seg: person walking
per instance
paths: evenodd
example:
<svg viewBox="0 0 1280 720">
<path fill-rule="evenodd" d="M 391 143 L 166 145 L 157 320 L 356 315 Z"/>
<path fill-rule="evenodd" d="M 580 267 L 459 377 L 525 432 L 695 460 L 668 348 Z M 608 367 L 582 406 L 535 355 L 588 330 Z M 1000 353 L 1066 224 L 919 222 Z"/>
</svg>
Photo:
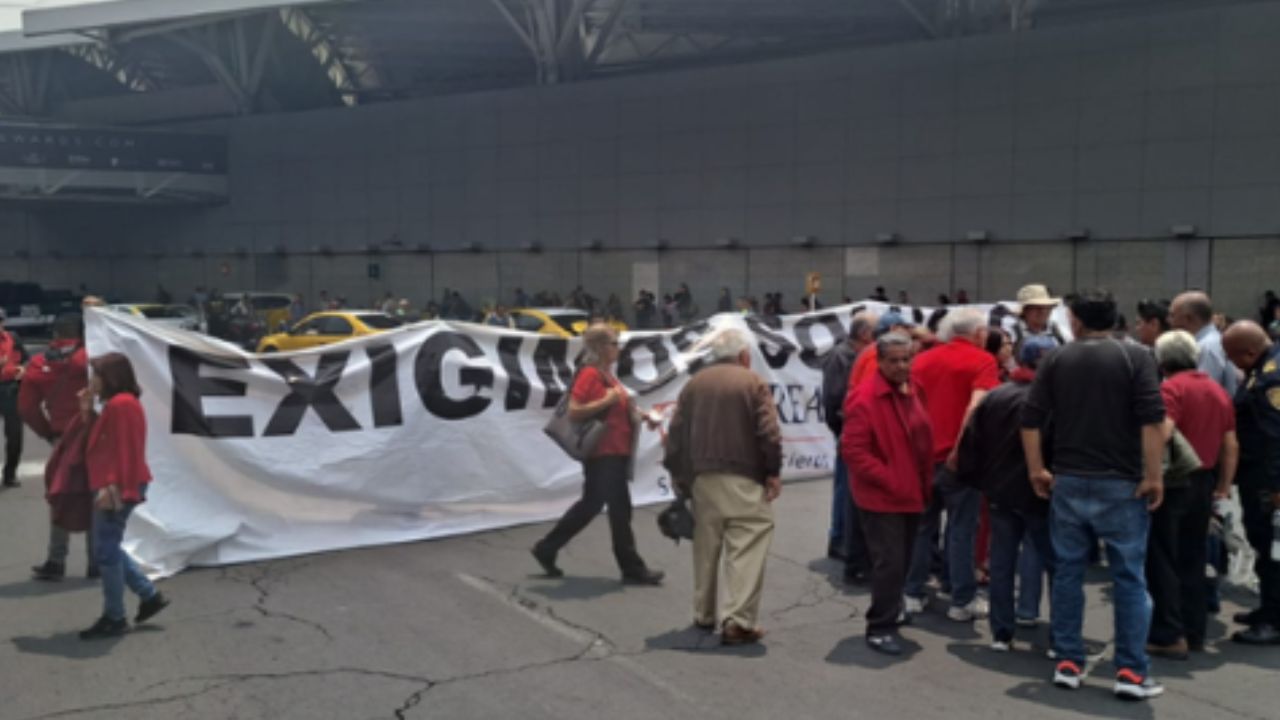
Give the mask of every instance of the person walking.
<svg viewBox="0 0 1280 720">
<path fill-rule="evenodd" d="M 941 525 L 942 513 L 946 511 L 945 566 L 951 588 L 951 603 L 946 616 L 956 622 L 966 622 L 987 616 L 986 603 L 979 597 L 975 567 L 975 536 L 979 519 L 981 497 L 977 491 L 956 481 L 958 440 L 970 414 L 987 392 L 1000 384 L 996 361 L 985 349 L 988 328 L 985 314 L 975 308 L 960 308 L 951 312 L 943 321 L 942 334 L 949 341 L 920 355 L 912 365 L 912 378 L 919 383 L 924 393 L 933 431 L 935 474 L 932 498 L 919 527 L 906 587 L 908 613 L 919 613 L 924 608 L 935 537 Z"/>
<path fill-rule="evenodd" d="M 1272 344 L 1262 327 L 1251 321 L 1237 321 L 1223 336 L 1223 347 L 1231 362 L 1245 373 L 1245 379 L 1234 399 L 1240 452 L 1237 480 L 1246 537 L 1255 554 L 1254 569 L 1259 581 L 1260 607 L 1232 618 L 1248 627 L 1231 635 L 1232 641 L 1252 645 L 1280 645 L 1280 557 L 1275 556 L 1276 513 L 1280 512 L 1280 345 Z"/>
<path fill-rule="evenodd" d="M 759 642 L 765 631 L 757 623 L 766 562 L 774 527 L 771 504 L 781 493 L 780 473 L 782 457 L 781 433 L 776 409 L 769 386 L 751 370 L 750 339 L 738 329 L 721 329 L 708 336 L 695 351 L 706 352 L 712 364 L 697 371 L 680 393 L 668 433 L 664 464 L 685 494 L 692 497 L 694 521 L 694 621 L 701 629 L 714 630 L 718 616 L 722 618 L 721 639 L 726 646 Z M 721 594 L 718 582 L 722 568 L 725 585 Z M 717 615 L 717 599 L 722 594 L 725 600 Z"/>
<path fill-rule="evenodd" d="M 991 391 L 975 409 L 961 438 L 958 459 L 957 480 L 984 493 L 989 502 L 992 533 L 990 556 L 990 622 L 993 650 L 1006 652 L 1011 649 L 1017 624 L 1015 604 L 1015 576 L 1022 577 L 1019 550 L 1035 552 L 1036 571 L 1031 580 L 1038 588 L 1041 582 L 1040 567 L 1047 569 L 1052 577 L 1053 554 L 1048 525 L 1049 506 L 1045 500 L 1036 496 L 1026 478 L 1026 462 L 1021 440 L 1019 419 L 1027 400 L 1036 369 L 1043 358 L 1058 346 L 1049 335 L 1032 335 L 1025 339 L 1019 352 L 1018 365 L 1011 373 L 1010 381 Z"/>
<path fill-rule="evenodd" d="M 1085 648 L 1082 636 L 1084 605 L 1084 573 L 1095 536 L 1105 544 L 1113 582 L 1116 680 L 1112 691 L 1123 698 L 1144 699 L 1160 695 L 1164 689 L 1149 676 L 1149 659 L 1145 649 L 1152 615 L 1144 574 L 1150 513 L 1159 507 L 1163 499 L 1162 463 L 1164 411 L 1155 364 L 1150 351 L 1137 343 L 1121 343 L 1111 336 L 1117 314 L 1115 299 L 1108 291 L 1092 290 L 1072 297 L 1068 303 L 1074 340 L 1041 361 L 1021 418 L 1023 445 L 1030 480 L 1039 496 L 1051 500 L 1050 531 L 1056 564 L 1051 592 L 1053 653 L 1059 660 L 1052 681 L 1063 688 L 1079 689 L 1085 674 Z M 1050 466 L 1040 446 L 1051 418 L 1052 424 Z"/>
<path fill-rule="evenodd" d="M 638 552 L 631 526 L 632 506 L 629 485 L 640 417 L 625 389 L 612 373 L 619 354 L 617 333 L 606 324 L 591 325 L 583 334 L 584 346 L 583 363 L 574 379 L 569 406 L 570 419 L 578 423 L 597 416 L 604 420 L 605 429 L 591 457 L 583 461 L 584 481 L 582 497 L 570 507 L 551 531 L 532 548 L 531 552 L 548 576 L 559 577 L 564 574 L 556 564 L 557 553 L 607 506 L 614 555 L 620 569 L 623 584 L 659 585 L 664 577 L 662 572 L 648 568 Z"/>
<path fill-rule="evenodd" d="M 19 337 L 5 329 L 6 313 L 0 308 L 0 416 L 3 420 L 4 426 L 5 455 L 0 485 L 7 488 L 18 487 L 20 483 L 17 474 L 23 448 L 23 425 L 18 408 L 18 395 L 21 381 L 25 373 L 26 351 Z"/>
<path fill-rule="evenodd" d="M 877 316 L 868 312 L 859 312 L 852 320 L 846 340 L 838 344 L 826 357 L 823 364 L 823 396 L 825 419 L 838 447 L 843 425 L 843 402 L 847 395 L 852 367 L 861 353 L 869 349 L 874 352 L 874 333 L 878 320 Z M 844 576 L 846 581 L 859 582 L 865 579 L 867 571 L 866 553 L 849 489 L 847 466 L 839 452 L 836 452 L 831 520 L 828 536 L 828 558 L 844 560 L 845 566 Z"/>
<path fill-rule="evenodd" d="M 81 392 L 88 386 L 88 360 L 83 341 L 83 320 L 80 314 L 64 314 L 55 321 L 52 339 L 46 351 L 32 358 L 19 391 L 18 406 L 22 419 L 31 430 L 53 447 L 45 472 L 46 493 L 50 506 L 50 528 L 47 555 L 44 563 L 31 568 L 35 580 L 60 581 L 65 577 L 71 532 L 86 532 L 87 559 L 87 577 L 97 579 L 99 572 L 94 554 L 90 529 L 92 502 L 87 486 L 82 488 L 83 477 L 71 477 L 82 466 L 86 426 L 79 421 Z"/>
<path fill-rule="evenodd" d="M 1199 350 L 1192 334 L 1177 330 L 1162 334 L 1155 342 L 1155 358 L 1165 378 L 1160 388 L 1167 415 L 1167 426 L 1180 432 L 1196 453 L 1202 468 L 1183 478 L 1166 473 L 1164 501 L 1152 518 L 1145 574 L 1154 606 L 1147 650 L 1150 654 L 1171 659 L 1187 660 L 1189 650 L 1204 650 L 1208 610 L 1208 586 L 1205 581 L 1209 527 L 1214 496 L 1226 497 L 1235 476 L 1239 453 L 1232 400 L 1212 378 L 1197 369 Z"/>
<path fill-rule="evenodd" d="M 78 635 L 84 640 L 119 636 L 128 630 L 123 593 L 126 586 L 141 599 L 134 621 L 140 624 L 153 617 L 168 605 L 169 601 L 141 572 L 121 546 L 128 518 L 136 506 L 145 501 L 147 486 L 153 480 L 145 458 L 146 420 L 139 398 L 141 394 L 131 363 L 123 354 L 109 353 L 90 360 L 93 375 L 86 390 L 80 394 L 82 419 L 90 425 L 85 451 L 85 462 L 90 489 L 95 493 L 93 523 L 94 545 L 103 591 L 103 610 L 99 620 Z M 102 403 L 101 415 L 94 416 L 93 408 L 95 399 Z"/>
<path fill-rule="evenodd" d="M 892 331 L 876 340 L 877 372 L 867 382 L 850 386 L 843 410 L 845 419 L 841 437 L 841 454 L 850 469 L 851 493 L 855 501 L 871 564 L 872 602 L 866 613 L 867 627 L 866 642 L 874 651 L 899 656 L 903 651 L 897 628 L 910 619 L 904 607 L 904 588 L 920 517 L 930 499 L 932 488 L 934 440 L 929 417 L 921 397 L 919 383 L 912 378 L 912 341 L 908 335 Z"/>
</svg>

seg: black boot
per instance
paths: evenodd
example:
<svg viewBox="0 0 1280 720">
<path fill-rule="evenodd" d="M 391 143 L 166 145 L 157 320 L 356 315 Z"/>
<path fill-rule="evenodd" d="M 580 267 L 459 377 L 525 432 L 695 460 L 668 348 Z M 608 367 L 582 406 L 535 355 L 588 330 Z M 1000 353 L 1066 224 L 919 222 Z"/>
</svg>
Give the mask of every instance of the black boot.
<svg viewBox="0 0 1280 720">
<path fill-rule="evenodd" d="M 46 581 L 61 581 L 65 575 L 65 565 L 61 563 L 56 563 L 52 561 L 46 561 L 44 564 L 32 567 L 33 578 L 37 580 Z"/>
<path fill-rule="evenodd" d="M 135 624 L 140 624 L 153 617 L 170 604 L 170 601 L 161 592 L 157 591 L 153 596 L 141 602 L 135 620 Z"/>
<path fill-rule="evenodd" d="M 104 616 L 98 619 L 94 624 L 87 629 L 79 633 L 80 640 L 91 640 L 123 636 L 128 630 L 128 625 L 127 621 L 123 619 L 117 620 L 112 620 Z"/>
</svg>

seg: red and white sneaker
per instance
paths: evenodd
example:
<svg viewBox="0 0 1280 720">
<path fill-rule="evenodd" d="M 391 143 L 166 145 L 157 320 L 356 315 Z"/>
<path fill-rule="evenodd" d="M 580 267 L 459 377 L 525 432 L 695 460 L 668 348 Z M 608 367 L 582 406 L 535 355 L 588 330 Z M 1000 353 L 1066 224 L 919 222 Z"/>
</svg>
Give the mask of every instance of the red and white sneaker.
<svg viewBox="0 0 1280 720">
<path fill-rule="evenodd" d="M 1148 676 L 1143 676 L 1127 668 L 1118 671 L 1113 691 L 1115 695 L 1123 699 L 1138 700 L 1144 700 L 1157 697 L 1164 692 L 1163 686 Z"/>
<path fill-rule="evenodd" d="M 1073 661 L 1063 660 L 1056 667 L 1053 678 L 1053 682 L 1056 686 L 1074 690 L 1079 688 L 1086 673 L 1084 669 Z"/>
</svg>

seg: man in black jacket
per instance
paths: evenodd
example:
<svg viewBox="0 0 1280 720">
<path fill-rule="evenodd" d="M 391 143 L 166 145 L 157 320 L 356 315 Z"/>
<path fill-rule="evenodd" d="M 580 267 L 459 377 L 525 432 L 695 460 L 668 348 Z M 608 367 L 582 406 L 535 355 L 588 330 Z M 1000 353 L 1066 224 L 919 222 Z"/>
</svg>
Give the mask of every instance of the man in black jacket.
<svg viewBox="0 0 1280 720">
<path fill-rule="evenodd" d="M 874 353 L 874 334 L 878 320 L 877 316 L 868 312 L 860 312 L 853 318 L 846 341 L 840 343 L 826 356 L 823 368 L 823 395 L 825 419 L 835 438 L 838 449 L 843 424 L 842 408 L 847 392 L 851 370 L 859 355 L 869 347 Z M 837 450 L 835 454 L 835 467 L 828 558 L 845 560 L 845 580 L 853 582 L 864 580 L 869 569 L 864 542 L 853 506 L 846 466 Z"/>
<path fill-rule="evenodd" d="M 975 410 L 960 441 L 958 480 L 980 490 L 989 500 L 991 535 L 989 594 L 990 606 L 989 619 L 993 638 L 992 649 L 1004 652 L 1011 649 L 1015 628 L 1015 578 L 1018 566 L 1019 549 L 1025 541 L 1032 547 L 1052 576 L 1053 552 L 1047 523 L 1049 503 L 1036 495 L 1026 475 L 1026 463 L 1021 438 L 1020 417 L 1040 360 L 1058 345 L 1049 335 L 1031 335 L 1024 340 L 1018 355 L 1019 367 L 1011 373 L 1010 381 L 990 391 Z"/>
</svg>

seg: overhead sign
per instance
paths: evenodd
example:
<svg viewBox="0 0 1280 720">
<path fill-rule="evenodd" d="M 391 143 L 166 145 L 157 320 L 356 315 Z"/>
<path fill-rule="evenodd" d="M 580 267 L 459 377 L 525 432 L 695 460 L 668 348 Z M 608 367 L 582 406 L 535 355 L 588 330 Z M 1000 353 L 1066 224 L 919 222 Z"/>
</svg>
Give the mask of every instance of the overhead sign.
<svg viewBox="0 0 1280 720">
<path fill-rule="evenodd" d="M 220 175 L 227 173 L 227 140 L 219 136 L 164 132 L 0 122 L 0 167 L 43 168 L 77 170 L 131 171 Z"/>
</svg>

